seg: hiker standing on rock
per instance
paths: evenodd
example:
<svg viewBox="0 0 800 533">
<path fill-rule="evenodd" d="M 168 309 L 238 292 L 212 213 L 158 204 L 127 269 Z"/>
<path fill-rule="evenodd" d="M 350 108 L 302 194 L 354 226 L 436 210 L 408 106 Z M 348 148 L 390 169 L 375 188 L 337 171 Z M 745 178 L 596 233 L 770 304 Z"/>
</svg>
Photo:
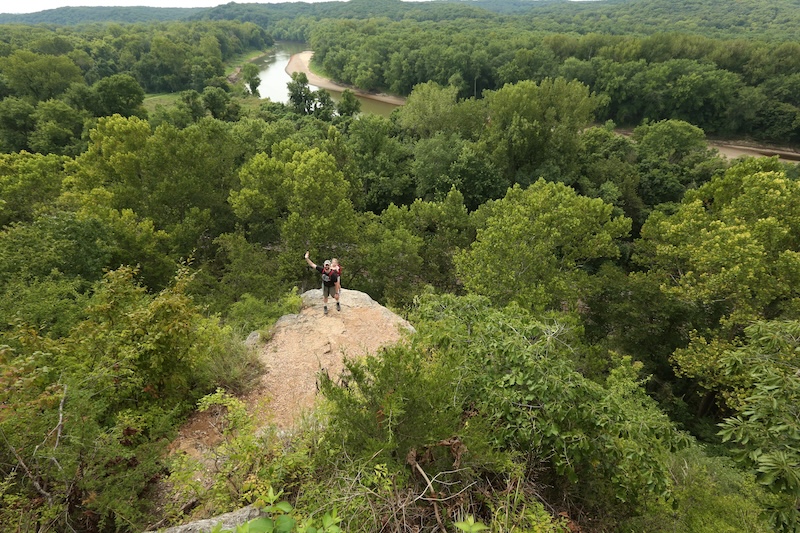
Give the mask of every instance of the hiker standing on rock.
<svg viewBox="0 0 800 533">
<path fill-rule="evenodd" d="M 336 301 L 337 312 L 341 310 L 339 300 L 340 286 L 339 275 L 331 269 L 331 260 L 324 260 L 324 266 L 318 266 L 309 259 L 309 252 L 307 251 L 304 257 L 308 265 L 321 273 L 323 285 L 322 289 L 324 309 L 324 315 L 328 313 L 327 303 L 329 294 L 333 296 Z"/>
</svg>

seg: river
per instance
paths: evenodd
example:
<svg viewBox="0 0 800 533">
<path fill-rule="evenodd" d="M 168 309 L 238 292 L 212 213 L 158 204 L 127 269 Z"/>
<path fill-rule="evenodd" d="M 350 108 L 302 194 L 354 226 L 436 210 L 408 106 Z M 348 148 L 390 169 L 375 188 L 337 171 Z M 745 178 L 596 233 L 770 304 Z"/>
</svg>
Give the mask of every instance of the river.
<svg viewBox="0 0 800 533">
<path fill-rule="evenodd" d="M 290 42 L 276 42 L 266 55 L 253 62 L 260 67 L 259 75 L 261 82 L 258 88 L 261 98 L 268 98 L 274 102 L 289 103 L 287 84 L 292 80 L 285 70 L 292 55 L 309 49 L 308 43 Z M 397 106 L 395 105 L 357 96 L 361 104 L 362 112 L 389 116 Z M 341 96 L 340 92 L 328 90 L 334 101 L 338 102 Z M 311 90 L 318 90 L 319 87 L 309 84 Z"/>
<path fill-rule="evenodd" d="M 288 103 L 288 90 L 287 85 L 291 80 L 291 76 L 285 72 L 291 56 L 309 49 L 308 43 L 298 42 L 276 42 L 266 55 L 253 62 L 260 67 L 259 75 L 261 79 L 259 90 L 261 98 L 268 98 L 274 102 Z M 708 141 L 710 146 L 717 149 L 722 155 L 730 159 L 744 155 L 758 157 L 777 155 L 783 161 L 796 163 L 800 157 L 797 152 L 768 150 L 763 147 L 745 146 L 735 141 L 723 142 Z M 376 114 L 388 117 L 397 105 L 356 96 L 361 103 L 362 112 Z M 334 101 L 339 101 L 341 93 L 337 91 L 328 90 Z M 318 91 L 319 87 L 309 84 L 312 89 Z"/>
</svg>

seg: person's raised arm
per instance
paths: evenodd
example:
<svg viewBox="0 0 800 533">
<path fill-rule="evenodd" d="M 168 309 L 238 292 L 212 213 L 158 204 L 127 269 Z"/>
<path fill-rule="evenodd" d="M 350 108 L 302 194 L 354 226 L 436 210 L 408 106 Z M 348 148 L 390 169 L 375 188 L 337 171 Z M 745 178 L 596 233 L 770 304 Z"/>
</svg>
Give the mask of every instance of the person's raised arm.
<svg viewBox="0 0 800 533">
<path fill-rule="evenodd" d="M 316 264 L 313 263 L 309 258 L 309 251 L 306 251 L 306 252 L 304 256 L 305 260 L 309 266 L 310 266 L 315 269 L 316 269 Z"/>
</svg>

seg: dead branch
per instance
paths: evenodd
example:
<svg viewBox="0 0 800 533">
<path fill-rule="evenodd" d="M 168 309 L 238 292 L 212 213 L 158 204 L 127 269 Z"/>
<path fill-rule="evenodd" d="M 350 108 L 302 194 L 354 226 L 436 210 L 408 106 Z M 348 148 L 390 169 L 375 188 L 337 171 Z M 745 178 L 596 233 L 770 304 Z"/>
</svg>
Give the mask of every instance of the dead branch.
<svg viewBox="0 0 800 533">
<path fill-rule="evenodd" d="M 429 489 L 433 498 L 437 498 L 436 493 L 427 475 L 416 460 L 416 450 L 413 449 L 409 451 L 407 458 L 407 462 L 417 470 L 424 478 L 427 484 L 427 489 Z M 438 507 L 438 499 L 432 499 L 436 519 L 441 531 L 446 531 L 442 522 Z"/>
<path fill-rule="evenodd" d="M 11 451 L 22 468 L 30 479 L 35 489 L 43 496 L 47 499 L 48 503 L 52 503 L 53 499 L 52 495 L 42 487 L 15 448 L 8 440 L 4 431 L 0 427 L 0 433 L 7 446 Z"/>
</svg>

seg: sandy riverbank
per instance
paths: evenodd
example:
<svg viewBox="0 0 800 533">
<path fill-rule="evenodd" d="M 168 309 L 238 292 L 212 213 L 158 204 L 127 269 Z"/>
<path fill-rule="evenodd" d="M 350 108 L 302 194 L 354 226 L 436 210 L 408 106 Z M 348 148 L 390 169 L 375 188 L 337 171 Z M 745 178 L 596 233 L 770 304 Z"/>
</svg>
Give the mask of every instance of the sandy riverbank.
<svg viewBox="0 0 800 533">
<path fill-rule="evenodd" d="M 406 99 L 402 97 L 394 96 L 382 93 L 370 93 L 351 87 L 338 84 L 329 79 L 321 77 L 311 72 L 309 68 L 309 63 L 313 55 L 313 51 L 305 51 L 292 55 L 285 69 L 286 73 L 290 75 L 296 72 L 304 72 L 309 80 L 309 84 L 321 88 L 332 91 L 339 92 L 349 89 L 359 96 L 396 105 L 405 105 Z"/>
</svg>

